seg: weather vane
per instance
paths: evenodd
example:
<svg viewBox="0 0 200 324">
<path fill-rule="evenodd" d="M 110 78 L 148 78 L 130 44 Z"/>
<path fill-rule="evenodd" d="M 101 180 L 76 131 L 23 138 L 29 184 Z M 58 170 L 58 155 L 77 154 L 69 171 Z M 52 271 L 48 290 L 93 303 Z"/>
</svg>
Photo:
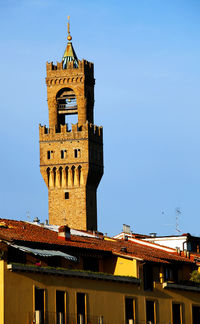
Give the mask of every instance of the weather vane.
<svg viewBox="0 0 200 324">
<path fill-rule="evenodd" d="M 68 29 L 68 37 L 67 38 L 69 42 L 70 40 L 71 42 L 72 38 L 70 34 L 70 16 L 68 16 L 68 21 L 67 25 Z"/>
</svg>

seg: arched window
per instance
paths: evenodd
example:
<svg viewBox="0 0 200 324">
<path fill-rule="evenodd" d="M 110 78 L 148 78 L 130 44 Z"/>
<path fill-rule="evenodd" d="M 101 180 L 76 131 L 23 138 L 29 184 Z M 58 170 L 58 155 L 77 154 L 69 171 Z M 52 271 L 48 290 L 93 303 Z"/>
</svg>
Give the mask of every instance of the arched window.
<svg viewBox="0 0 200 324">
<path fill-rule="evenodd" d="M 58 121 L 58 125 L 63 125 L 69 122 L 71 116 L 79 114 L 78 113 L 77 100 L 74 91 L 70 88 L 63 88 L 58 92 L 56 97 L 57 105 Z M 71 122 L 76 123 L 77 123 L 77 116 L 76 117 L 76 119 L 71 119 Z M 64 119 L 67 117 L 67 120 Z"/>
</svg>

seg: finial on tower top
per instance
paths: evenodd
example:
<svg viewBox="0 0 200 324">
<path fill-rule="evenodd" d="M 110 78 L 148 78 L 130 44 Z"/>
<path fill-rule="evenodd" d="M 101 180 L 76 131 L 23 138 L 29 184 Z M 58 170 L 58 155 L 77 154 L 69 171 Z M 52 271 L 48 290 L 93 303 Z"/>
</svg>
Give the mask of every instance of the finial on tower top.
<svg viewBox="0 0 200 324">
<path fill-rule="evenodd" d="M 72 38 L 70 34 L 70 16 L 68 16 L 68 24 L 67 22 L 68 30 L 68 35 L 67 38 L 69 42 L 70 40 L 71 42 Z"/>
<path fill-rule="evenodd" d="M 68 16 L 68 21 L 67 25 L 68 29 L 68 33 L 67 40 L 68 40 L 67 44 L 63 57 L 63 68 L 66 69 L 67 67 L 68 62 L 74 61 L 73 62 L 74 69 L 78 67 L 78 59 L 75 52 L 71 42 L 72 38 L 70 34 L 70 24 L 69 19 L 70 21 L 70 16 Z"/>
</svg>

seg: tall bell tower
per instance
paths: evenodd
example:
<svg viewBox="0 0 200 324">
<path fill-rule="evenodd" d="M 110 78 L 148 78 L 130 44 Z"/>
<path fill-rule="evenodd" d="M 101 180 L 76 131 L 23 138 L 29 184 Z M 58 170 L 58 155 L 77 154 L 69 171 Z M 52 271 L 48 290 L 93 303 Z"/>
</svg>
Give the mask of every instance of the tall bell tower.
<svg viewBox="0 0 200 324">
<path fill-rule="evenodd" d="M 44 180 L 48 188 L 49 212 L 49 223 L 56 225 L 63 225 L 67 224 L 70 228 L 85 230 L 97 230 L 97 209 L 96 194 L 97 188 L 103 174 L 103 132 L 102 128 L 94 125 L 93 109 L 94 107 L 94 86 L 95 82 L 93 64 L 85 60 L 79 61 L 72 45 L 68 20 L 68 42 L 62 60 L 55 65 L 51 62 L 46 64 L 47 75 L 46 79 L 48 108 L 49 112 L 49 128 L 40 125 L 39 129 L 40 133 L 40 169 Z M 76 124 L 69 125 L 68 120 L 71 115 L 77 115 L 78 119 Z"/>
</svg>

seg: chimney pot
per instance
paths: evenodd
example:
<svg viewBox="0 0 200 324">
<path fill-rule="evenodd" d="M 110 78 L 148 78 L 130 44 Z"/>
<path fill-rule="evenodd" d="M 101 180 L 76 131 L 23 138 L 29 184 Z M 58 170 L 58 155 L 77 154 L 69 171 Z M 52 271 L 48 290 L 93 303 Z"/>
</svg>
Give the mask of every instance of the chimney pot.
<svg viewBox="0 0 200 324">
<path fill-rule="evenodd" d="M 58 238 L 64 240 L 70 240 L 70 228 L 66 225 L 62 226 L 60 226 L 58 230 Z"/>
<path fill-rule="evenodd" d="M 130 225 L 124 224 L 123 225 L 123 233 L 130 234 L 131 234 L 131 232 Z"/>
<path fill-rule="evenodd" d="M 33 220 L 34 223 L 40 223 L 40 221 L 38 217 L 35 217 Z"/>
<path fill-rule="evenodd" d="M 150 232 L 152 233 L 149 233 L 150 237 L 156 237 L 157 235 L 158 234 L 154 232 Z"/>
</svg>

